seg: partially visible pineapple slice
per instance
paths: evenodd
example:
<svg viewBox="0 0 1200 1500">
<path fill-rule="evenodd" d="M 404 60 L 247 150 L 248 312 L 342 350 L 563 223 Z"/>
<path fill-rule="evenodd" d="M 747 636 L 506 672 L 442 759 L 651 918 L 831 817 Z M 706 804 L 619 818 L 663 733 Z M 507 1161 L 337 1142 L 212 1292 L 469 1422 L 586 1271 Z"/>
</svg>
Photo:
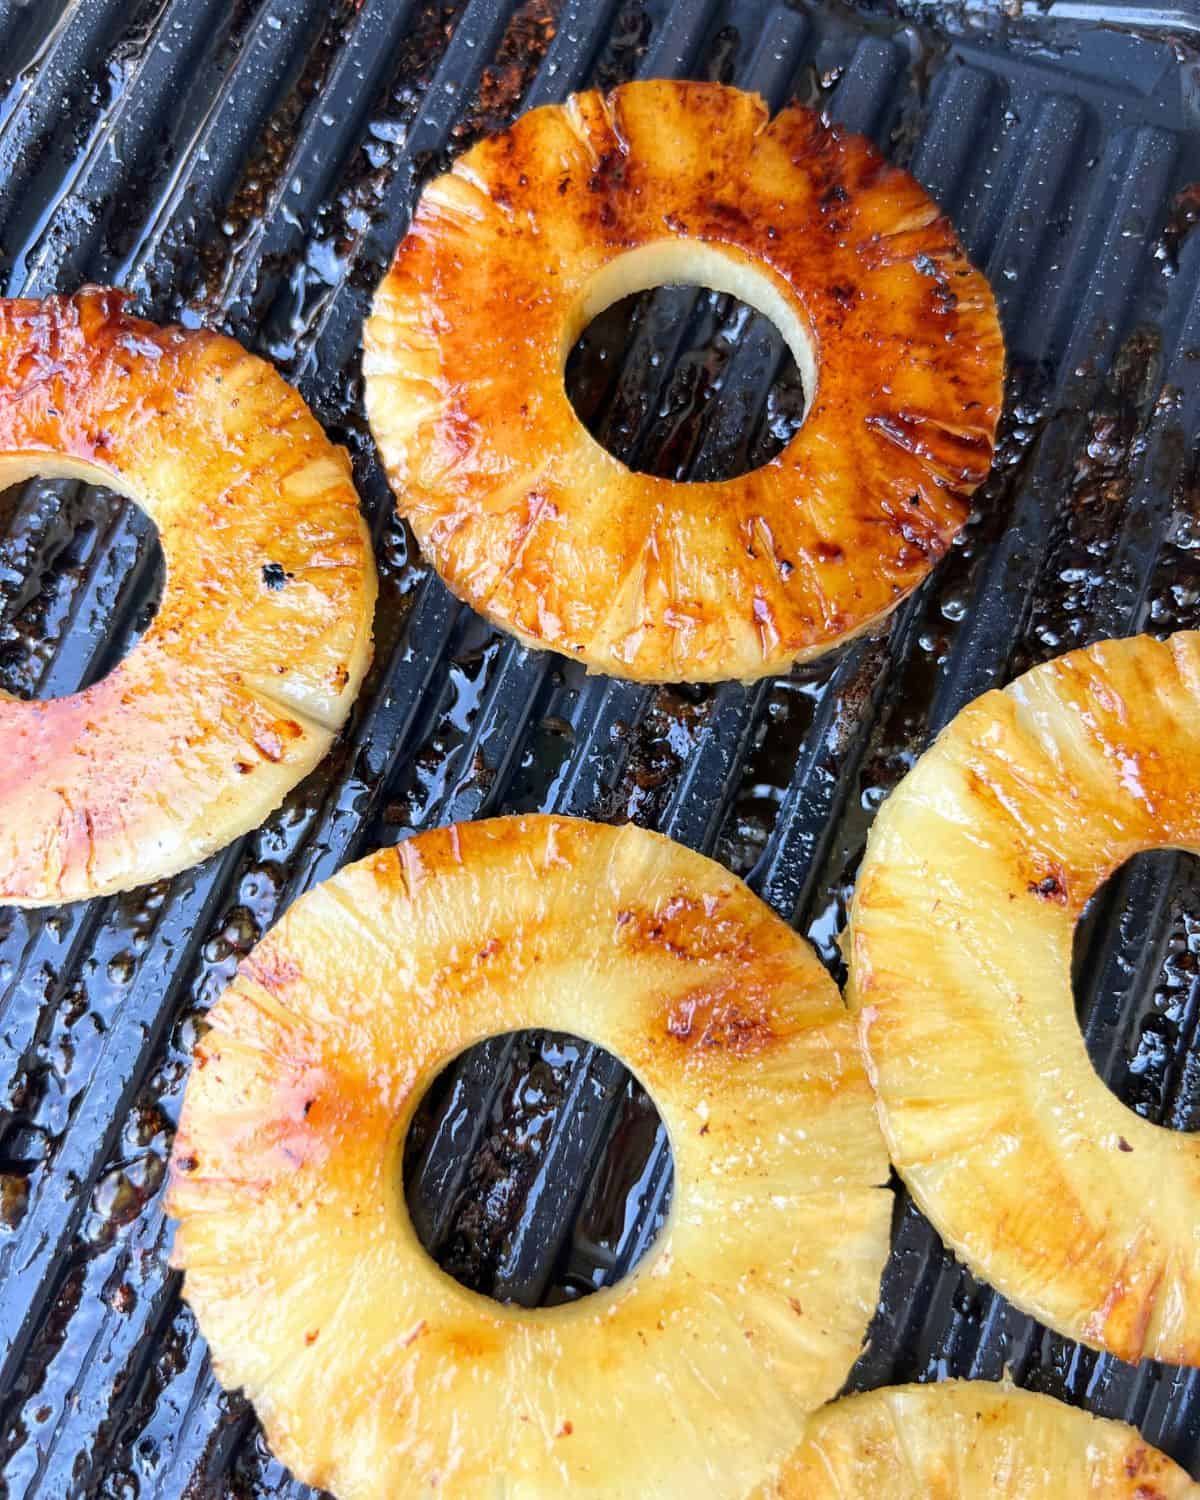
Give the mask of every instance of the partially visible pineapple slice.
<svg viewBox="0 0 1200 1500">
<path fill-rule="evenodd" d="M 301 1478 L 351 1500 L 427 1495 L 740 1497 L 796 1445 L 806 1413 L 835 1394 L 861 1346 L 887 1252 L 891 1204 L 886 1161 L 851 1024 L 835 988 L 807 945 L 721 867 L 654 834 L 558 818 L 529 816 L 440 829 L 351 866 L 299 901 L 244 962 L 197 1053 L 173 1160 L 170 1207 L 180 1220 L 175 1255 L 222 1381 L 246 1387 L 275 1449 Z M 568 1031 L 599 1043 L 627 1062 L 652 1094 L 671 1136 L 676 1176 L 670 1220 L 648 1258 L 621 1284 L 572 1305 L 528 1311 L 470 1293 L 439 1270 L 417 1241 L 402 1198 L 401 1149 L 408 1122 L 428 1083 L 452 1056 L 486 1036 L 528 1026 Z"/>
<path fill-rule="evenodd" d="M 1121 1422 L 1098 1418 L 1046 1396 L 980 1380 L 888 1388 L 839 1400 L 813 1416 L 803 1442 L 776 1480 L 757 1489 L 750 1500 L 1096 1500 L 1200 1500 L 1200 1489 L 1178 1465 L 1145 1442 L 1135 1429 Z"/>
<path fill-rule="evenodd" d="M 34 907 L 102 895 L 173 875 L 259 824 L 322 757 L 348 714 L 369 661 L 376 582 L 373 558 L 345 452 L 331 444 L 303 402 L 272 368 L 223 335 L 154 325 L 127 313 L 122 292 L 87 287 L 76 296 L 0 301 L 0 487 L 41 475 L 106 485 L 136 501 L 156 524 L 167 569 L 156 617 L 131 653 L 98 683 L 68 697 L 31 703 L 0 696 L 0 903 Z"/>
<path fill-rule="evenodd" d="M 550 647 L 613 675 L 643 680 L 753 679 L 829 648 L 885 614 L 927 574 L 966 519 L 970 495 L 988 471 L 1002 394 L 1003 342 L 992 294 L 935 204 L 908 173 L 887 163 L 871 143 L 794 106 L 771 120 L 760 97 L 716 84 L 653 79 L 530 111 L 505 132 L 477 144 L 425 190 L 363 333 L 367 410 L 399 507 L 450 588 L 527 644 Z M 677 280 L 733 294 L 772 318 L 793 349 L 809 401 L 802 428 L 770 463 L 726 482 L 680 483 L 632 472 L 591 438 L 573 411 L 562 381 L 566 355 L 591 318 L 624 295 Z"/>
<path fill-rule="evenodd" d="M 850 935 L 851 991 L 892 1157 L 919 1204 L 951 1247 L 1010 1300 L 1061 1332 L 1126 1358 L 1200 1364 L 1200 1138 L 1152 1125 L 1121 1104 L 1093 1071 L 1076 1018 L 1071 976 L 1073 933 L 1083 906 L 1111 872 L 1136 852 L 1168 846 L 1200 851 L 1200 633 L 1181 633 L 1161 643 L 1147 637 L 1105 642 L 1050 662 L 971 704 L 957 717 L 886 802 L 872 830 L 852 909 Z"/>
</svg>

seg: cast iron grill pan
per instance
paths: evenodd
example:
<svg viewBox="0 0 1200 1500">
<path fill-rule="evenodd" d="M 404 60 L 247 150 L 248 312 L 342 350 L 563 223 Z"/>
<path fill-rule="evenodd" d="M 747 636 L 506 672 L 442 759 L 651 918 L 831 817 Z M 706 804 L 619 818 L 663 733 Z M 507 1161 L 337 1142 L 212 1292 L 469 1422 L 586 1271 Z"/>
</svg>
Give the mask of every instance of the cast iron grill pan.
<svg viewBox="0 0 1200 1500">
<path fill-rule="evenodd" d="M 87 279 L 128 285 L 147 315 L 223 327 L 277 363 L 351 452 L 381 565 L 376 666 L 337 750 L 264 827 L 191 872 L 133 894 L 42 913 L 0 912 L 0 1491 L 11 1498 L 308 1495 L 271 1458 L 243 1400 L 220 1393 L 167 1259 L 161 1183 L 195 1035 L 240 958 L 296 895 L 366 851 L 452 819 L 543 808 L 648 824 L 722 860 L 809 937 L 840 979 L 836 939 L 873 811 L 938 728 L 979 691 L 1065 649 L 1107 635 L 1200 626 L 1200 233 L 1200 25 L 1183 9 L 1051 4 L 1023 19 L 980 4 L 830 6 L 727 0 L 0 0 L 0 280 L 7 295 L 72 289 Z M 394 512 L 363 422 L 357 351 L 362 318 L 424 180 L 479 134 L 590 81 L 609 86 L 635 75 L 714 77 L 814 105 L 907 163 L 948 212 L 998 293 L 1011 359 L 998 463 L 957 546 L 880 635 L 754 688 L 655 689 L 608 681 L 515 645 L 454 601 L 424 566 Z M 413 1211 L 443 1263 L 495 1294 L 527 1302 L 563 1300 L 620 1275 L 652 1238 L 670 1195 L 670 1163 L 644 1096 L 616 1063 L 567 1038 L 498 1039 L 443 1078 L 409 1146 Z M 794 424 L 799 394 L 776 335 L 724 297 L 666 288 L 595 328 L 573 363 L 576 398 L 595 431 L 642 468 L 700 476 L 757 462 Z M 1048 1333 L 960 1269 L 902 1193 L 878 1319 L 850 1384 L 998 1374 L 1139 1425 L 1148 1437 L 1200 1474 L 1200 1392 L 1195 1375 L 1152 1364 L 1137 1370 Z M 28 696 L 68 693 L 112 667 L 153 612 L 162 561 L 144 519 L 85 487 L 34 482 L 0 499 L 0 688 Z M 1077 942 L 1077 996 L 1091 1056 L 1120 1095 L 1148 1117 L 1188 1130 L 1198 1123 L 1200 880 L 1191 858 L 1161 853 L 1129 865 L 1099 896 Z"/>
</svg>

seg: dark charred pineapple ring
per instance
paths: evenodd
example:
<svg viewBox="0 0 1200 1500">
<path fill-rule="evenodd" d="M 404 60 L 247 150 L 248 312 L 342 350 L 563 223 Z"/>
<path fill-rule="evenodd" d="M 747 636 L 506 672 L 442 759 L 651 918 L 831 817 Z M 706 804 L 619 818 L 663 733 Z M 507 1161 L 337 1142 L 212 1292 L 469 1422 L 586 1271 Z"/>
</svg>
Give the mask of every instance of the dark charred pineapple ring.
<svg viewBox="0 0 1200 1500">
<path fill-rule="evenodd" d="M 348 1500 L 469 1499 L 485 1495 L 739 1499 L 799 1442 L 807 1412 L 835 1395 L 860 1350 L 887 1254 L 892 1200 L 868 1083 L 840 995 L 809 946 L 722 867 L 653 833 L 560 818 L 527 816 L 438 829 L 350 866 L 297 902 L 244 962 L 197 1053 L 173 1157 L 169 1203 L 179 1221 L 174 1254 L 223 1383 L 246 1388 L 277 1454 L 304 1480 Z M 670 1215 L 649 1256 L 618 1284 L 572 1304 L 532 1309 L 500 1304 L 466 1289 L 440 1270 L 418 1242 L 404 1201 L 401 1161 L 407 1125 L 427 1086 L 455 1055 L 487 1036 L 530 1027 L 572 1032 L 608 1048 L 631 1067 L 656 1100 L 673 1148 L 675 1179 Z"/>
<path fill-rule="evenodd" d="M 32 906 L 102 895 L 166 876 L 196 862 L 259 823 L 324 754 L 349 710 L 368 662 L 375 587 L 374 563 L 345 454 L 330 444 L 300 398 L 272 368 L 223 335 L 156 326 L 125 313 L 123 294 L 92 288 L 72 298 L 0 301 L 0 485 L 42 475 L 105 485 L 135 500 L 156 523 L 167 569 L 158 615 L 130 654 L 95 686 L 61 699 L 25 703 L 0 694 L 0 902 Z"/>
<path fill-rule="evenodd" d="M 450 589 L 522 641 L 579 658 L 592 669 L 639 680 L 753 679 L 825 650 L 884 616 L 927 574 L 965 521 L 972 492 L 988 472 L 1002 396 L 1003 344 L 990 287 L 967 260 L 948 222 L 910 174 L 888 164 L 867 140 L 825 125 L 812 111 L 790 107 L 770 122 L 761 98 L 715 84 L 648 81 L 529 112 L 508 131 L 476 145 L 425 190 L 365 329 L 367 411 L 400 509 Z M 563 389 L 565 357 L 590 319 L 622 296 L 674 280 L 732 293 L 773 320 L 792 349 L 806 386 L 806 418 L 788 445 L 764 466 L 726 482 L 680 483 L 632 472 L 588 435 Z"/>
</svg>

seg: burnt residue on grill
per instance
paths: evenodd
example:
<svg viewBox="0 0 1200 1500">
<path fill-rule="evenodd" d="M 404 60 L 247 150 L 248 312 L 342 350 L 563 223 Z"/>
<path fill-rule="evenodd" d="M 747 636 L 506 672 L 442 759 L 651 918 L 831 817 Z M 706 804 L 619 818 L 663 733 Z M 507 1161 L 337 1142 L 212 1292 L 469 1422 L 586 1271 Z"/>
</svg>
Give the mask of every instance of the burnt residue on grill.
<svg viewBox="0 0 1200 1500">
<path fill-rule="evenodd" d="M 572 1068 L 579 1060 L 584 1044 L 568 1039 L 555 1039 L 547 1048 L 544 1035 L 527 1032 L 521 1036 L 513 1060 L 490 1112 L 487 1128 L 449 1213 L 445 1204 L 423 1206 L 446 1220 L 440 1245 L 428 1246 L 446 1272 L 476 1290 L 491 1293 L 514 1223 L 521 1218 L 531 1181 L 539 1166 L 559 1111 L 569 1090 Z M 406 1186 L 416 1177 L 415 1166 L 438 1115 L 438 1080 L 434 1082 L 410 1128 L 403 1155 Z M 413 1203 L 414 1219 L 421 1223 L 422 1206 Z"/>
<path fill-rule="evenodd" d="M 635 725 L 619 727 L 628 748 L 620 778 L 606 793 L 594 816 L 614 823 L 633 822 L 652 828 L 659 824 L 666 799 L 696 746 L 711 709 L 715 689 L 708 686 L 680 685 L 656 689 L 649 709 Z"/>
<path fill-rule="evenodd" d="M 180 250 L 196 258 L 180 289 L 178 264 L 172 269 L 172 285 L 150 288 L 153 302 L 166 297 L 173 316 L 189 324 L 216 323 L 238 337 L 263 308 L 258 305 L 253 286 L 234 309 L 226 303 L 233 275 L 263 228 L 263 219 L 288 168 L 295 137 L 307 110 L 318 100 L 346 39 L 361 0 L 335 0 L 290 88 L 260 127 L 251 156 L 245 164 L 236 190 L 225 205 L 219 222 L 197 226 L 197 242 Z"/>
<path fill-rule="evenodd" d="M 606 40 L 595 67 L 593 80 L 596 87 L 607 90 L 631 78 L 637 71 L 654 30 L 654 25 L 645 0 L 622 0 L 613 17 Z"/>
<path fill-rule="evenodd" d="M 1159 633 L 1200 626 L 1200 443 L 1183 439 L 1175 476 L 1162 476 L 1171 496 L 1171 513 L 1166 525 L 1161 554 L 1149 587 L 1146 614 L 1150 628 Z"/>
<path fill-rule="evenodd" d="M 476 99 L 455 127 L 453 133 L 456 145 L 468 144 L 480 136 L 500 130 L 509 124 L 556 34 L 558 16 L 562 8 L 562 0 L 522 0 L 514 12 L 492 62 L 483 71 Z"/>
<path fill-rule="evenodd" d="M 1175 194 L 1169 203 L 1164 226 L 1155 247 L 1155 254 L 1162 262 L 1165 270 L 1172 275 L 1178 273 L 1180 252 L 1200 218 L 1200 182 L 1193 182 L 1186 185 Z"/>
<path fill-rule="evenodd" d="M 1086 435 L 1069 483 L 1068 498 L 1072 510 L 1096 513 L 1120 507 L 1128 500 L 1132 487 L 1134 462 L 1143 450 L 1147 420 L 1154 401 L 1170 400 L 1170 392 L 1161 390 L 1162 335 L 1158 327 L 1137 327 L 1120 346 L 1097 401 L 1091 405 Z"/>
</svg>

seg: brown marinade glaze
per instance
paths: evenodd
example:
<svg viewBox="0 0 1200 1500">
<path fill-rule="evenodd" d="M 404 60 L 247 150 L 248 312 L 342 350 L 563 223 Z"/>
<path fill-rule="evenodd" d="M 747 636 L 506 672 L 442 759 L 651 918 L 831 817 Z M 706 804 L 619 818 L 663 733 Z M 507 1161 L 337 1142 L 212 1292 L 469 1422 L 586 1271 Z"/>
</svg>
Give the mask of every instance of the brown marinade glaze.
<svg viewBox="0 0 1200 1500">
<path fill-rule="evenodd" d="M 720 85 L 651 81 L 529 112 L 507 132 L 479 143 L 425 191 L 365 330 L 368 411 L 399 506 L 452 590 L 523 640 L 580 657 L 595 669 L 649 681 L 758 677 L 825 649 L 888 613 L 941 556 L 968 515 L 970 495 L 988 472 L 1002 396 L 1003 344 L 990 288 L 966 258 L 948 221 L 907 172 L 890 165 L 870 143 L 794 107 L 769 120 L 761 99 Z M 627 471 L 584 432 L 562 388 L 563 344 L 596 277 L 634 250 L 653 258 L 682 248 L 712 256 L 746 289 L 749 272 L 781 302 L 815 355 L 817 375 L 805 421 L 790 443 L 765 465 L 733 480 L 685 485 Z"/>
</svg>

